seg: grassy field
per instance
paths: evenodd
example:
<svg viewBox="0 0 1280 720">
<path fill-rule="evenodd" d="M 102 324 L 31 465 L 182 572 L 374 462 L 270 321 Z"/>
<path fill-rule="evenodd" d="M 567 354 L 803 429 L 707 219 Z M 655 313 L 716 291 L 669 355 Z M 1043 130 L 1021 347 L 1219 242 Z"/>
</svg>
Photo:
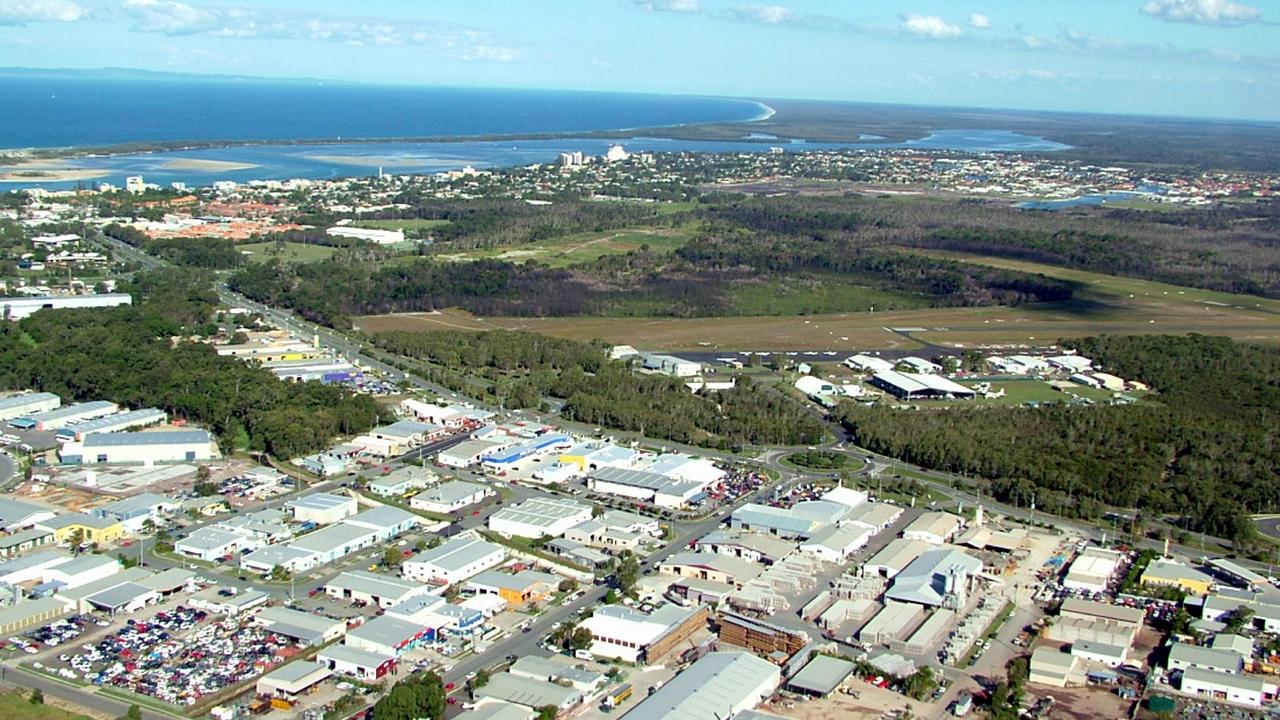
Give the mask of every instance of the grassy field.
<svg viewBox="0 0 1280 720">
<path fill-rule="evenodd" d="M 388 220 L 358 220 L 351 224 L 356 227 L 372 229 L 394 230 L 398 229 L 408 231 L 432 229 L 449 225 L 451 221 L 440 219 L 392 219 Z"/>
<path fill-rule="evenodd" d="M 284 262 L 299 263 L 306 263 L 322 261 L 331 257 L 337 252 L 336 248 L 318 245 L 289 242 L 284 243 L 284 251 L 277 251 L 278 244 L 274 242 L 265 242 L 240 245 L 236 247 L 239 250 L 252 253 L 246 257 L 252 262 L 265 262 L 272 259 L 278 259 Z"/>
<path fill-rule="evenodd" d="M 929 299 L 920 296 L 852 285 L 835 277 L 814 277 L 810 278 L 769 281 L 739 285 L 730 292 L 734 313 L 740 315 L 803 315 L 824 314 L 892 307 L 900 309 L 926 307 Z"/>
<path fill-rule="evenodd" d="M 37 705 L 29 703 L 29 691 L 11 691 L 0 694 L 0 718 L 7 720 L 90 720 L 88 716 L 67 711 L 49 704 L 41 704 Z"/>
<path fill-rule="evenodd" d="M 819 314 L 807 317 L 763 316 L 684 319 L 660 318 L 478 318 L 456 311 L 357 318 L 357 325 L 366 331 L 456 329 L 517 329 L 580 340 L 598 338 L 617 344 L 628 344 L 648 350 L 862 350 L 911 349 L 920 345 L 890 328 L 924 328 L 910 335 L 926 342 L 953 347 L 1013 347 L 1051 344 L 1059 339 L 1095 334 L 1203 333 L 1264 342 L 1280 342 L 1280 301 L 1190 288 L 1003 259 L 950 255 L 959 260 L 1040 273 L 1078 283 L 1077 298 L 1071 302 L 1010 307 L 947 308 Z"/>
<path fill-rule="evenodd" d="M 652 252 L 669 253 L 684 245 L 693 229 L 691 227 L 678 229 L 641 229 L 586 233 L 563 236 L 535 243 L 488 249 L 479 249 L 438 255 L 438 259 L 454 261 L 468 261 L 487 258 L 492 258 L 516 262 L 533 259 L 553 267 L 563 267 L 595 260 L 604 256 L 625 254 L 647 245 Z"/>
</svg>

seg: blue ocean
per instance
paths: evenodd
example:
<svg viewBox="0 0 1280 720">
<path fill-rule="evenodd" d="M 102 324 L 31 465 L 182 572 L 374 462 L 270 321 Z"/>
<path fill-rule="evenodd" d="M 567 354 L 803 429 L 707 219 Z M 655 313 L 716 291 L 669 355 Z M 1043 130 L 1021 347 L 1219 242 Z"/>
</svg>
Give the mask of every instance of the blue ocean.
<svg viewBox="0 0 1280 720">
<path fill-rule="evenodd" d="M 0 74 L 0 97 L 5 98 L 5 111 L 0 114 L 0 148 L 94 146 L 140 141 L 277 140 L 318 140 L 580 132 L 754 119 L 767 110 L 760 104 L 746 100 L 611 93 L 417 87 L 296 81 L 194 79 L 178 76 L 110 80 L 92 77 Z"/>
<path fill-rule="evenodd" d="M 495 168 L 553 161 L 560 152 L 579 150 L 592 155 L 602 154 L 613 141 L 570 137 L 547 140 L 464 140 L 406 142 L 402 139 L 585 132 L 716 122 L 744 122 L 768 116 L 772 109 L 752 100 L 635 94 L 381 86 L 315 82 L 187 78 L 180 76 L 117 78 L 0 72 L 0 97 L 6 98 L 6 111 L 0 114 L 0 148 L 91 147 L 137 142 L 269 141 L 265 144 L 192 148 L 167 151 L 78 157 L 58 164 L 58 168 L 91 171 L 78 180 L 53 181 L 26 179 L 0 184 L 0 190 L 26 187 L 67 188 L 100 182 L 121 184 L 127 175 L 142 175 L 150 183 L 204 185 L 220 180 L 321 179 L 375 174 L 379 168 L 394 174 L 422 174 L 465 167 Z M 989 152 L 1040 152 L 1064 149 L 1060 143 L 1006 131 L 941 130 L 923 138 L 902 143 L 866 142 L 848 145 L 790 141 L 786 150 L 901 147 Z M 737 142 L 712 142 L 634 137 L 620 142 L 630 151 L 750 152 L 767 150 L 766 136 L 754 133 Z"/>
</svg>

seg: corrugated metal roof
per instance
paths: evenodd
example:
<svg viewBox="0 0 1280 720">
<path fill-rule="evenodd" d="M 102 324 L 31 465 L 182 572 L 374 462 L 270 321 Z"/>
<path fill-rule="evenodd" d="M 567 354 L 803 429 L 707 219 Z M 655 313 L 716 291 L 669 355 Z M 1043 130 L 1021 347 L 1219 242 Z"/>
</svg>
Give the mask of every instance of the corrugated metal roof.
<svg viewBox="0 0 1280 720">
<path fill-rule="evenodd" d="M 211 436 L 206 430 L 173 430 L 175 431 L 98 433 L 85 437 L 83 444 L 84 448 L 119 447 L 155 445 L 169 445 L 202 444 L 210 442 Z"/>
</svg>

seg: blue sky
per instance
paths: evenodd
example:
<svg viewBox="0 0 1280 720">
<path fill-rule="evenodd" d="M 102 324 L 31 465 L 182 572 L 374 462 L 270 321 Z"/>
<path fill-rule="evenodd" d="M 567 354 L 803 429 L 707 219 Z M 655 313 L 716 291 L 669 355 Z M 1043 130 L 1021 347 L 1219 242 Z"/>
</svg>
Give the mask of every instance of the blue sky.
<svg viewBox="0 0 1280 720">
<path fill-rule="evenodd" d="M 125 67 L 164 71 L 318 78 L 433 85 L 524 87 L 843 100 L 1280 120 L 1280 0 L 800 0 L 756 3 L 733 0 L 373 0 L 270 0 L 250 3 L 180 0 L 0 0 L 0 66 L 55 68 Z"/>
</svg>

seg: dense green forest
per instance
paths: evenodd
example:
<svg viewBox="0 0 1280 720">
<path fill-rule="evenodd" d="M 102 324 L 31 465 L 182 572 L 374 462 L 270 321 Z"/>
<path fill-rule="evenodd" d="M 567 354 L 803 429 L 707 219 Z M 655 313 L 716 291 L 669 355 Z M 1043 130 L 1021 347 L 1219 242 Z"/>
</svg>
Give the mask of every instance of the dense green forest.
<svg viewBox="0 0 1280 720">
<path fill-rule="evenodd" d="M 383 419 L 373 399 L 333 385 L 284 383 L 269 372 L 232 358 L 218 356 L 211 345 L 170 339 L 208 331 L 216 300 L 210 275 L 196 270 L 170 269 L 144 275 L 121 289 L 134 295 L 135 306 L 105 309 L 42 311 L 17 323 L 0 324 L 0 388 L 51 391 L 70 401 L 106 399 L 131 407 L 158 407 L 173 415 L 211 428 L 225 452 L 239 447 L 267 451 L 287 459 L 324 448 L 336 435 L 363 432 Z"/>
<path fill-rule="evenodd" d="M 1003 500 L 1027 505 L 1034 496 L 1039 507 L 1057 514 L 1095 518 L 1109 505 L 1172 516 L 1182 525 L 1244 543 L 1254 534 L 1247 514 L 1280 511 L 1280 348 L 1235 343 L 1228 339 L 1200 336 L 1105 337 L 1073 341 L 1068 344 L 1111 372 L 1148 383 L 1159 392 L 1153 401 L 1130 406 L 954 409 L 912 412 L 848 405 L 841 407 L 840 419 L 862 446 L 927 467 L 991 478 L 991 492 Z"/>
<path fill-rule="evenodd" d="M 374 335 L 373 342 L 383 349 L 439 367 L 483 376 L 504 387 L 499 392 L 502 403 L 511 408 L 538 408 L 547 396 L 564 401 L 561 413 L 566 419 L 626 431 L 640 432 L 649 437 L 725 449 L 751 444 L 803 445 L 822 441 L 824 426 L 804 406 L 775 391 L 740 376 L 734 390 L 700 394 L 691 393 L 682 380 L 658 376 L 636 375 L 625 363 L 607 360 L 607 347 L 526 333 L 499 331 L 480 333 L 450 331 L 426 333 L 397 332 Z"/>
</svg>

